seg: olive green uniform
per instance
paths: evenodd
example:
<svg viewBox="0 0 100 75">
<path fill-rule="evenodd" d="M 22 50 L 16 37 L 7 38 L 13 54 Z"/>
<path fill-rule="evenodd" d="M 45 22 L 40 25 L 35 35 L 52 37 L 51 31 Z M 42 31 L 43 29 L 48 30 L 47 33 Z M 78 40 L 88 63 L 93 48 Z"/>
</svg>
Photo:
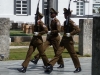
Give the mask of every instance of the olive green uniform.
<svg viewBox="0 0 100 75">
<path fill-rule="evenodd" d="M 42 21 L 40 21 L 40 25 L 38 25 L 38 35 L 36 36 L 33 35 L 33 37 L 30 43 L 29 48 L 27 52 L 27 54 L 25 60 L 22 64 L 23 67 L 27 67 L 28 66 L 32 53 L 35 51 L 36 47 L 39 52 L 39 54 L 42 58 L 43 62 L 46 67 L 48 60 L 44 52 L 43 47 L 43 42 L 42 35 L 48 32 L 48 30 L 46 26 L 44 25 Z"/>
<path fill-rule="evenodd" d="M 54 53 L 56 53 L 58 49 L 60 41 L 60 37 L 58 33 L 60 32 L 61 26 L 59 20 L 56 18 L 55 18 L 52 20 L 51 21 L 50 27 L 51 33 L 47 35 L 47 38 L 45 42 L 44 43 L 44 52 L 46 50 L 48 46 L 52 45 L 54 50 Z M 59 64 L 64 64 L 62 57 L 63 56 L 60 56 L 58 61 L 56 62 Z M 39 54 L 35 55 L 34 57 L 39 59 L 40 58 Z"/>
<path fill-rule="evenodd" d="M 66 21 L 64 21 L 64 25 L 63 29 L 64 30 L 64 34 L 60 43 L 60 45 L 54 58 L 51 60 L 50 61 L 48 64 L 52 64 L 50 65 L 54 66 L 54 64 L 58 61 L 60 56 L 61 56 L 61 54 L 65 48 L 67 49 L 71 57 L 75 67 L 76 68 L 80 67 L 80 63 L 76 53 L 74 49 L 74 45 L 73 38 L 72 36 L 78 33 L 80 30 L 71 19 L 69 22 L 69 29 L 71 36 L 69 37 L 66 36 L 66 33 L 65 33 L 68 28 L 65 26 L 66 25 Z"/>
</svg>

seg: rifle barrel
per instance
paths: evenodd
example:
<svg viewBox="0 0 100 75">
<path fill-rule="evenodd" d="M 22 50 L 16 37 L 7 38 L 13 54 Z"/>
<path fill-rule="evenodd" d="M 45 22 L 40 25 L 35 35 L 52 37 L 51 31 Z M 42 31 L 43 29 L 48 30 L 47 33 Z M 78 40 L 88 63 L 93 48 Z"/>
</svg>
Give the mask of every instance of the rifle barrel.
<svg viewBox="0 0 100 75">
<path fill-rule="evenodd" d="M 40 0 L 38 0 L 37 9 L 36 8 L 35 20 L 35 27 L 34 25 L 35 30 L 33 31 L 38 32 L 38 25 L 37 24 L 39 11 L 39 4 Z"/>
</svg>

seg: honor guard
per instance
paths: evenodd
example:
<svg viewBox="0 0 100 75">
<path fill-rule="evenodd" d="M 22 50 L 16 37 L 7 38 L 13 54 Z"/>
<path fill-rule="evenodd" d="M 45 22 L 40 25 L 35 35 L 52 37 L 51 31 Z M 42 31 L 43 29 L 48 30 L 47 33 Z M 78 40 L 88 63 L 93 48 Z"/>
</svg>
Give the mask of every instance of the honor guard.
<svg viewBox="0 0 100 75">
<path fill-rule="evenodd" d="M 65 49 L 67 49 L 71 57 L 73 62 L 76 69 L 74 72 L 75 73 L 82 71 L 81 70 L 81 68 L 80 63 L 74 48 L 73 35 L 77 34 L 77 32 L 78 34 L 80 30 L 73 20 L 69 19 L 68 20 L 68 16 L 71 16 L 71 13 L 72 11 L 69 12 L 65 7 L 64 9 L 64 17 L 66 20 L 65 19 L 64 24 L 62 28 L 63 28 L 63 32 L 64 32 L 62 39 L 60 43 L 60 45 L 58 49 L 54 58 L 50 60 L 47 67 L 45 71 L 45 73 L 49 73 L 52 72 L 53 68 L 53 67 L 55 64 L 59 59 L 59 58 L 64 50 Z"/>
<path fill-rule="evenodd" d="M 55 55 L 57 51 L 60 43 L 60 37 L 59 33 L 61 29 L 61 25 L 60 22 L 56 17 L 58 14 L 57 10 L 56 12 L 52 7 L 50 10 L 51 22 L 49 27 L 50 29 L 50 31 L 48 31 L 47 36 L 47 38 L 45 42 L 44 43 L 44 52 L 46 50 L 48 46 L 52 45 L 53 47 L 53 48 Z M 62 56 L 60 54 L 58 61 L 57 59 L 57 64 L 58 62 L 59 66 L 58 68 L 64 68 L 64 64 Z M 39 54 L 35 55 L 33 60 L 30 61 L 34 63 L 34 64 L 38 64 L 37 63 L 40 58 Z"/>
<path fill-rule="evenodd" d="M 43 39 L 42 39 L 42 35 L 48 32 L 48 29 L 41 20 L 43 18 L 43 15 L 40 12 L 38 13 L 38 20 L 37 20 L 37 30 L 36 29 L 34 24 L 34 30 L 33 31 L 34 31 L 33 33 L 35 34 L 33 36 L 29 46 L 29 48 L 27 52 L 27 54 L 25 59 L 24 62 L 22 63 L 22 68 L 20 68 L 18 69 L 19 72 L 22 72 L 25 73 L 28 65 L 28 66 L 32 53 L 35 51 L 36 48 L 37 48 L 37 50 L 39 51 L 39 56 L 42 57 L 42 59 L 45 66 L 47 66 L 47 62 L 48 62 L 48 60 L 44 52 L 44 50 L 43 50 Z M 35 30 L 35 31 L 34 31 Z M 37 31 L 37 32 L 36 32 Z"/>
</svg>

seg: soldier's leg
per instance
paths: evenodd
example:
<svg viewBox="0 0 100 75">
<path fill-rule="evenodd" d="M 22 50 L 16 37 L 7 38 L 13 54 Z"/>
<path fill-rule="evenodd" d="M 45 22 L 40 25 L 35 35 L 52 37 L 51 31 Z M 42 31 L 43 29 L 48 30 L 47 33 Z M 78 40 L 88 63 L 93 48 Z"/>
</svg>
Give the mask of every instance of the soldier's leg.
<svg viewBox="0 0 100 75">
<path fill-rule="evenodd" d="M 36 58 L 40 58 L 39 53 L 38 53 L 33 57 Z"/>
<path fill-rule="evenodd" d="M 59 41 L 55 40 L 57 41 L 54 41 L 54 43 L 52 43 L 55 55 L 57 51 L 59 46 Z M 61 55 L 58 60 L 57 62 L 60 66 L 57 68 L 63 68 L 64 67 L 64 63 L 63 60 L 62 55 Z"/>
<path fill-rule="evenodd" d="M 36 47 L 34 46 L 29 46 L 29 49 L 28 49 L 26 57 L 23 63 L 22 62 L 22 66 L 27 67 L 31 58 L 32 53 L 34 52 Z"/>
<path fill-rule="evenodd" d="M 60 47 L 62 46 L 60 46 L 56 53 L 55 57 L 51 60 L 49 62 L 47 67 L 45 71 L 45 73 L 49 73 L 52 72 L 53 68 L 53 67 L 55 64 L 59 59 L 59 58 L 61 55 L 64 49 L 64 46 Z"/>
<path fill-rule="evenodd" d="M 44 51 L 43 44 L 41 44 L 37 46 L 38 52 L 39 50 L 40 57 L 42 57 L 43 62 L 46 67 L 48 62 L 49 62 L 47 57 Z"/>
<path fill-rule="evenodd" d="M 79 60 L 76 53 L 74 49 L 74 47 L 73 43 L 68 43 L 67 45 L 66 43 L 66 48 L 68 51 L 71 57 L 73 62 L 76 69 L 74 72 L 75 73 L 82 71 L 81 70 L 81 68 Z"/>
<path fill-rule="evenodd" d="M 74 49 L 74 47 L 73 43 L 68 43 L 70 44 L 66 44 L 65 48 L 67 49 L 73 61 L 75 68 L 80 67 L 80 63 L 76 53 Z"/>
<path fill-rule="evenodd" d="M 59 58 L 61 55 L 64 49 L 64 46 L 60 46 L 57 51 L 53 59 L 52 58 L 49 62 L 50 65 L 54 66 L 55 64 L 59 59 Z"/>
<path fill-rule="evenodd" d="M 27 54 L 25 60 L 22 64 L 22 68 L 21 68 L 16 69 L 20 72 L 21 72 L 25 73 L 30 60 L 31 56 L 35 49 L 35 47 L 33 46 L 29 46 L 29 48 L 27 52 Z"/>
<path fill-rule="evenodd" d="M 37 63 L 40 58 L 40 54 L 39 53 L 34 56 L 34 59 L 31 60 L 32 63 L 37 64 Z M 43 44 L 43 49 L 44 51 L 49 47 L 50 43 L 49 41 L 45 41 Z"/>
<path fill-rule="evenodd" d="M 43 47 L 44 51 L 50 46 L 50 42 L 49 41 L 45 41 L 43 44 Z M 39 58 L 40 57 L 38 52 L 34 57 L 37 58 Z"/>
</svg>

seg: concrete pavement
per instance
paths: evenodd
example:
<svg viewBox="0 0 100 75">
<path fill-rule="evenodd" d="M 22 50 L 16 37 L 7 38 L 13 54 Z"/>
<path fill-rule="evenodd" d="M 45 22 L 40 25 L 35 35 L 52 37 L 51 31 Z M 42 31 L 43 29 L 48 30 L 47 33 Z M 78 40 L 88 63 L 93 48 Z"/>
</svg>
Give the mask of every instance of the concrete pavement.
<svg viewBox="0 0 100 75">
<path fill-rule="evenodd" d="M 42 69 L 43 64 L 42 60 L 41 59 L 39 60 L 37 65 L 34 65 L 34 64 L 30 62 L 28 67 L 26 73 L 21 73 L 17 71 L 18 70 L 16 69 L 21 67 L 21 63 L 25 60 L 14 60 L 4 61 L 0 61 L 0 75 L 47 75 L 49 74 L 45 74 L 44 71 L 43 67 Z M 58 65 L 56 63 L 55 65 L 53 69 L 54 69 L 49 75 L 91 75 L 91 62 L 92 58 L 90 57 L 80 57 L 79 59 L 81 64 L 82 70 L 82 72 L 78 73 L 73 73 L 73 72 L 75 69 L 72 61 L 71 58 L 64 58 L 64 62 L 65 66 L 63 69 L 57 69 Z"/>
<path fill-rule="evenodd" d="M 29 46 L 9 46 L 10 49 L 22 48 L 29 48 Z"/>
</svg>

